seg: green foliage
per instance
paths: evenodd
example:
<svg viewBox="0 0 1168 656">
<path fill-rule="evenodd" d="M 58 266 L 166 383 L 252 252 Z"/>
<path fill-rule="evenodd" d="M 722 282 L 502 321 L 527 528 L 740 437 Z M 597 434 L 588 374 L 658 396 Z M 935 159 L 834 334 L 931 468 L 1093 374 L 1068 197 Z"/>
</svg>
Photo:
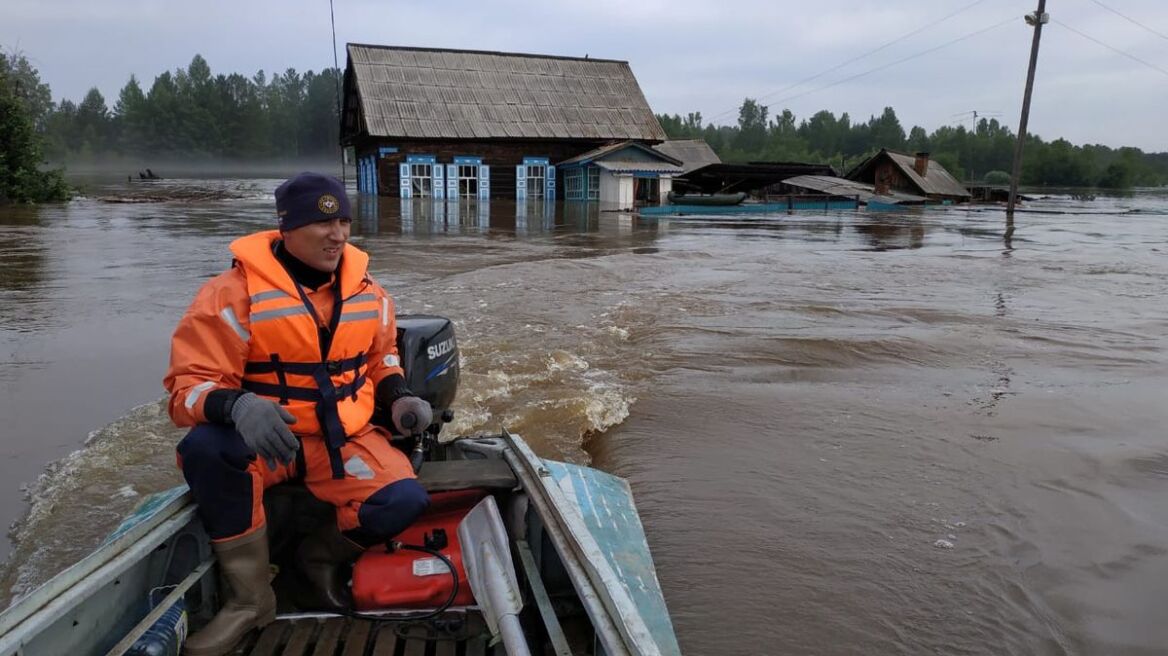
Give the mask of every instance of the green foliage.
<svg viewBox="0 0 1168 656">
<path fill-rule="evenodd" d="M 48 114 L 45 123 L 49 156 L 57 160 L 84 160 L 102 156 L 203 159 L 263 159 L 314 156 L 339 157 L 339 120 L 336 95 L 337 69 L 300 73 L 292 69 L 268 77 L 262 70 L 250 78 L 237 74 L 214 74 L 205 58 L 195 54 L 187 68 L 159 73 L 146 91 L 132 75 L 110 111 L 96 88 L 90 91 L 79 106 L 66 99 Z"/>
<path fill-rule="evenodd" d="M 1008 172 L 1000 170 L 995 170 L 987 172 L 982 179 L 987 185 L 1002 186 L 1008 186 L 1011 181 L 1011 176 Z"/>
<path fill-rule="evenodd" d="M 0 52 L 0 144 L 4 144 L 0 151 L 0 203 L 34 203 L 67 200 L 70 194 L 60 171 L 43 171 L 42 136 L 35 130 L 48 87 L 40 83 L 38 74 L 21 54 L 10 55 Z"/>
<path fill-rule="evenodd" d="M 741 106 L 737 126 L 702 126 L 700 114 L 657 116 L 670 139 L 703 138 L 725 162 L 788 161 L 823 162 L 845 172 L 883 148 L 913 152 L 927 152 L 959 179 L 975 179 L 983 175 L 989 184 L 1008 184 L 1016 140 L 1012 132 L 996 120 L 981 119 L 971 130 L 964 126 L 943 126 L 930 133 L 916 125 L 907 134 L 891 106 L 865 122 L 853 121 L 846 112 L 838 117 L 825 109 L 800 122 L 786 108 L 768 120 L 769 108 L 748 97 Z M 1168 184 L 1168 153 L 1147 154 L 1135 148 L 1112 149 L 1101 145 L 1075 146 L 1061 139 L 1048 143 L 1033 135 L 1027 136 L 1021 180 L 1023 185 L 1094 186 L 1117 189 Z"/>
</svg>

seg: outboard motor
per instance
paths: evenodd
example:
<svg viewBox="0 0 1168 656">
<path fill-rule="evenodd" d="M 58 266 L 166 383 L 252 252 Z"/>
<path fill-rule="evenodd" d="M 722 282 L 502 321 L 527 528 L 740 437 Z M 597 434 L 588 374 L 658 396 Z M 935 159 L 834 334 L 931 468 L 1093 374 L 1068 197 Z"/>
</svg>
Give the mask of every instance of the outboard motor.
<svg viewBox="0 0 1168 656">
<path fill-rule="evenodd" d="M 399 315 L 397 319 L 397 345 L 407 387 L 416 395 L 431 404 L 435 423 L 440 428 L 441 424 L 452 420 L 451 406 L 456 396 L 459 374 L 459 353 L 452 323 L 448 318 L 430 315 Z"/>
</svg>

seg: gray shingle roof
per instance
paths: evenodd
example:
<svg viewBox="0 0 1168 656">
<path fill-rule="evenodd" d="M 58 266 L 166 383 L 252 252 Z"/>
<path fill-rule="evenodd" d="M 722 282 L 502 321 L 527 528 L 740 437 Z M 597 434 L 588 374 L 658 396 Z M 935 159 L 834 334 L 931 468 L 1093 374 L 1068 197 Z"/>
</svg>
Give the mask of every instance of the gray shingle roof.
<svg viewBox="0 0 1168 656">
<path fill-rule="evenodd" d="M 917 174 L 914 168 L 915 155 L 884 149 L 872 157 L 858 165 L 844 177 L 851 179 L 869 181 L 872 174 L 872 167 L 881 156 L 887 155 L 913 185 L 925 194 L 943 196 L 970 197 L 970 192 L 963 186 L 940 164 L 934 160 L 930 160 L 924 177 Z"/>
<path fill-rule="evenodd" d="M 925 177 L 918 176 L 914 168 L 915 156 L 893 151 L 887 152 L 907 177 L 920 187 L 927 194 L 932 194 L 969 197 L 971 193 L 963 186 L 940 164 L 934 160 L 929 161 Z"/>
<path fill-rule="evenodd" d="M 639 151 L 655 159 L 670 163 L 673 168 L 678 168 L 684 164 L 680 159 L 673 157 L 654 148 L 635 142 L 626 140 L 621 142 L 607 144 L 563 161 L 558 165 L 569 165 L 577 163 L 603 159 L 611 154 L 627 149 Z M 645 161 L 643 155 L 638 161 Z"/>
<path fill-rule="evenodd" d="M 710 146 L 702 139 L 689 139 L 685 140 L 669 140 L 655 146 L 656 150 L 683 162 L 685 173 L 707 165 L 721 163 L 720 159 Z"/>
<path fill-rule="evenodd" d="M 383 137 L 454 139 L 631 139 L 661 142 L 666 137 L 648 104 L 627 62 L 491 52 L 428 49 L 348 44 L 348 54 L 369 135 Z"/>
<path fill-rule="evenodd" d="M 906 202 L 922 202 L 928 199 L 924 197 L 890 190 L 887 195 L 881 196 L 875 194 L 873 185 L 838 177 L 811 175 L 804 175 L 785 179 L 783 183 L 791 186 L 838 196 L 851 197 L 857 197 L 860 202 L 866 203 L 872 200 L 897 203 Z"/>
<path fill-rule="evenodd" d="M 682 171 L 681 167 L 664 161 L 658 162 L 643 162 L 600 161 L 595 163 L 597 167 L 616 173 L 631 173 L 635 172 L 658 173 L 666 173 L 675 175 L 679 175 Z"/>
</svg>

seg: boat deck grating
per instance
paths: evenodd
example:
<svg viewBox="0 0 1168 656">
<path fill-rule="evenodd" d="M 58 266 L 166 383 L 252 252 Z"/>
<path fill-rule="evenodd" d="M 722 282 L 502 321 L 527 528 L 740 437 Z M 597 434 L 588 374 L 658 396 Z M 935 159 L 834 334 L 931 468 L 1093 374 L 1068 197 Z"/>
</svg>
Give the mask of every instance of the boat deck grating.
<svg viewBox="0 0 1168 656">
<path fill-rule="evenodd" d="M 380 623 L 342 617 L 281 619 L 258 631 L 254 631 L 232 652 L 232 656 L 504 656 L 505 651 L 500 643 L 497 649 L 489 645 L 489 636 L 480 615 L 467 616 L 461 628 L 449 633 L 440 633 L 427 623 Z"/>
</svg>

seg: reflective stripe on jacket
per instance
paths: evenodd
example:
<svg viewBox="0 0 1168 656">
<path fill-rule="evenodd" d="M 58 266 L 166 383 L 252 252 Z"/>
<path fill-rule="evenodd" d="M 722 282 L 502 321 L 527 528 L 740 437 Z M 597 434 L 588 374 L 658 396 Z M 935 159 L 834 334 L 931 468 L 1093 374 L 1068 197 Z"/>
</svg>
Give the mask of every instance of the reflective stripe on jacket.
<svg viewBox="0 0 1168 656">
<path fill-rule="evenodd" d="M 231 249 L 246 276 L 250 304 L 250 346 L 241 387 L 282 404 L 298 421 L 291 427 L 297 434 L 323 434 L 334 449 L 344 443 L 346 436 L 365 426 L 374 410 L 374 390 L 367 378 L 367 356 L 381 320 L 376 295 L 368 291 L 372 281 L 366 277 L 367 255 L 348 244 L 330 292 L 334 297 L 327 314 L 320 312 L 276 258 L 273 251 L 279 232 L 253 235 L 233 242 Z"/>
<path fill-rule="evenodd" d="M 385 291 L 366 274 L 368 255 L 347 244 L 335 282 L 316 290 L 300 289 L 272 252 L 280 232 L 268 231 L 241 238 L 231 245 L 237 266 L 205 284 L 177 328 L 172 342 L 171 367 L 164 382 L 171 393 L 170 414 L 179 427 L 208 421 L 202 407 L 209 392 L 221 388 L 243 388 L 281 403 L 298 419 L 291 429 L 299 435 L 324 435 L 334 447 L 368 423 L 373 411 L 375 385 L 388 375 L 403 373 L 398 361 L 393 303 Z M 328 326 L 335 321 L 327 353 L 321 354 L 322 341 L 328 342 Z"/>
</svg>

